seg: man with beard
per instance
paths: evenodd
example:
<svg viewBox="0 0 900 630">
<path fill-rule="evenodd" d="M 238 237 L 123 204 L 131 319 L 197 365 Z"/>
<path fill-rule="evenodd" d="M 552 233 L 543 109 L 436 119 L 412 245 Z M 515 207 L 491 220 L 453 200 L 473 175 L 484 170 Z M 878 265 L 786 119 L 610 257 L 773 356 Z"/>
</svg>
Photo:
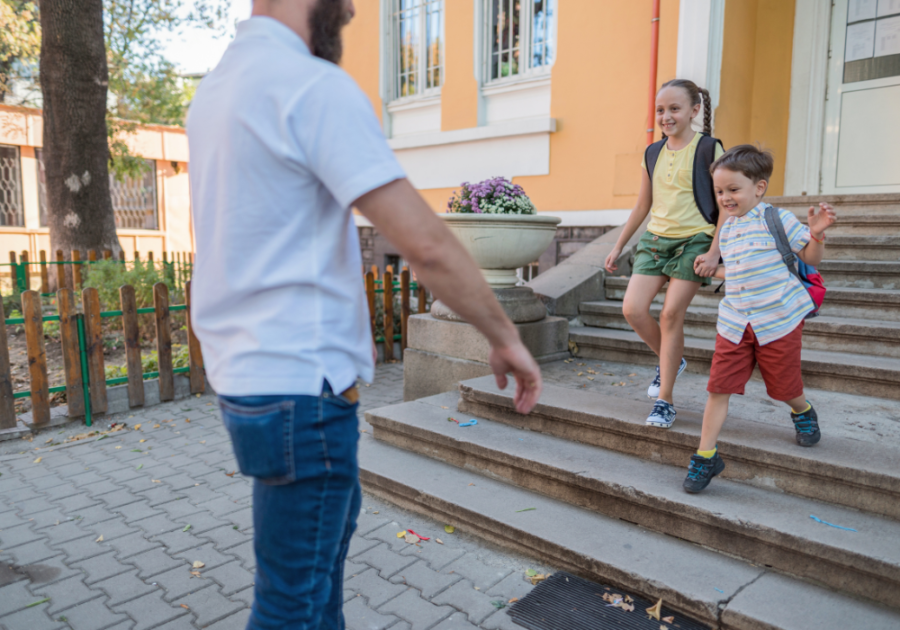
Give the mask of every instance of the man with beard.
<svg viewBox="0 0 900 630">
<path fill-rule="evenodd" d="M 202 343 L 208 377 L 220 397 L 220 406 L 242 474 L 254 477 L 253 512 L 257 565 L 255 598 L 248 629 L 342 629 L 342 568 L 361 503 L 357 458 L 357 377 L 370 382 L 374 374 L 373 347 L 362 280 L 358 238 L 350 208 L 355 206 L 395 245 L 428 288 L 485 335 L 492 347 L 490 362 L 499 385 L 505 387 L 509 372 L 517 379 L 516 408 L 526 414 L 536 404 L 542 385 L 539 369 L 469 256 L 409 183 L 386 142 L 368 99 L 338 65 L 341 53 L 340 30 L 355 13 L 352 0 L 255 0 L 252 18 L 238 25 L 236 37 L 219 64 L 200 84 L 189 114 L 190 171 L 197 250 L 192 296 L 192 324 Z"/>
</svg>

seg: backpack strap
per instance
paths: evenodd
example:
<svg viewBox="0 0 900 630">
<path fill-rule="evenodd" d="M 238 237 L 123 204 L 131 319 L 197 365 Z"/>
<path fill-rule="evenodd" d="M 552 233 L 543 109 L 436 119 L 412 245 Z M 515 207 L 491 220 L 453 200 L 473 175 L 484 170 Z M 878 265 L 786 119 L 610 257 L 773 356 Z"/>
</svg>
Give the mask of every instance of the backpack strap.
<svg viewBox="0 0 900 630">
<path fill-rule="evenodd" d="M 721 141 L 702 132 L 695 154 L 693 169 L 693 190 L 694 198 L 698 208 L 706 221 L 714 225 L 718 224 L 719 212 L 715 197 L 711 173 L 708 171 L 715 160 L 716 146 L 723 146 Z"/>
<path fill-rule="evenodd" d="M 765 219 L 768 230 L 775 240 L 777 248 L 785 264 L 793 275 L 802 282 L 797 266 L 797 258 L 792 250 L 789 242 L 782 222 L 778 212 L 773 206 L 767 205 L 765 209 Z"/>
<path fill-rule="evenodd" d="M 667 140 L 665 138 L 647 146 L 644 156 L 644 159 L 648 174 L 652 182 L 655 169 L 661 151 Z"/>
</svg>

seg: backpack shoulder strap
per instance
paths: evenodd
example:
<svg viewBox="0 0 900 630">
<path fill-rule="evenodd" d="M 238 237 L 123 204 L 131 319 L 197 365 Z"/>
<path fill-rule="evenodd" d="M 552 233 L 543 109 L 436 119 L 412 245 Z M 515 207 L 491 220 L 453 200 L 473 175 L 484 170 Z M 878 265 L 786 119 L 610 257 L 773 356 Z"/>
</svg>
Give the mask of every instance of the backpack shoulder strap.
<svg viewBox="0 0 900 630">
<path fill-rule="evenodd" d="M 713 188 L 712 177 L 709 171 L 710 167 L 715 160 L 716 145 L 722 146 L 721 141 L 702 132 L 695 154 L 692 179 L 694 198 L 698 208 L 708 223 L 717 225 L 719 213 Z"/>
<path fill-rule="evenodd" d="M 662 149 L 666 142 L 666 139 L 662 139 L 647 146 L 645 151 L 644 158 L 648 174 L 651 180 L 652 181 L 657 161 Z"/>
<path fill-rule="evenodd" d="M 797 258 L 792 250 L 777 209 L 768 204 L 765 209 L 765 219 L 768 230 L 775 240 L 777 248 L 790 272 L 800 280 L 799 272 L 797 268 Z"/>
</svg>

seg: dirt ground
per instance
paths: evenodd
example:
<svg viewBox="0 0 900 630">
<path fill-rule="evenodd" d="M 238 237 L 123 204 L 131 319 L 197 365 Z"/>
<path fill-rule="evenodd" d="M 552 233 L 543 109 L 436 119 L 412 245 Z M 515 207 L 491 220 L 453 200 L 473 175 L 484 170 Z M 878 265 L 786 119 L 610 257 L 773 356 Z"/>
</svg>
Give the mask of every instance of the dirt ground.
<svg viewBox="0 0 900 630">
<path fill-rule="evenodd" d="M 11 378 L 14 392 L 26 391 L 30 389 L 30 379 L 24 325 L 6 325 L 10 360 Z M 105 367 L 125 365 L 126 360 L 121 318 L 110 318 L 104 320 L 103 338 Z M 52 335 L 45 334 L 44 338 L 49 386 L 53 387 L 65 385 L 64 363 L 60 336 L 58 332 Z M 156 350 L 156 340 L 155 323 L 152 315 L 140 315 L 139 323 L 142 357 Z M 171 313 L 171 335 L 173 345 L 187 345 L 184 312 Z M 18 398 L 15 405 L 17 415 L 30 411 L 32 406 L 30 398 Z M 66 392 L 51 394 L 51 407 L 66 403 Z M 48 309 L 44 314 L 49 315 L 54 313 Z"/>
</svg>

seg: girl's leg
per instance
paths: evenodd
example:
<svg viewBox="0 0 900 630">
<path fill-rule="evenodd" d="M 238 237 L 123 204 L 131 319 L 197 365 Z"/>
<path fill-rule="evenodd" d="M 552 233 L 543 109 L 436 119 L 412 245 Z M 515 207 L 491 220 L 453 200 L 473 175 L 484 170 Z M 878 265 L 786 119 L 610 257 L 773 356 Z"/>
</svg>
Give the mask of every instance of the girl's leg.
<svg viewBox="0 0 900 630">
<path fill-rule="evenodd" d="M 623 314 L 629 324 L 655 354 L 660 355 L 660 345 L 661 341 L 660 326 L 650 315 L 649 311 L 651 303 L 656 295 L 669 278 L 665 276 L 631 275 L 623 303 Z"/>
<path fill-rule="evenodd" d="M 683 355 L 684 347 L 684 322 L 687 309 L 700 287 L 701 283 L 672 278 L 669 284 L 663 308 L 660 317 L 661 341 L 659 354 L 660 358 L 660 391 L 659 398 L 674 405 L 673 389 Z"/>
<path fill-rule="evenodd" d="M 704 413 L 699 451 L 709 451 L 715 449 L 720 431 L 727 416 L 731 394 L 726 394 L 710 393 L 707 402 Z"/>
</svg>

